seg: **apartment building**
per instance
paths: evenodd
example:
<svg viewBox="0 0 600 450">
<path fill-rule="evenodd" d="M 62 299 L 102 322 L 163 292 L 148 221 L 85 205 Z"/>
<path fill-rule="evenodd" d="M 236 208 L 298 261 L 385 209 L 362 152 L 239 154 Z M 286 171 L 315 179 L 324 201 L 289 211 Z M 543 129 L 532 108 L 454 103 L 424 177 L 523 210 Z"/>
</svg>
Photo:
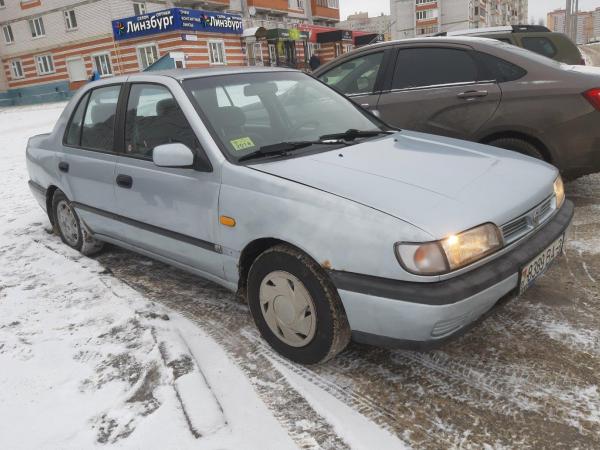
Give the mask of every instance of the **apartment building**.
<svg viewBox="0 0 600 450">
<path fill-rule="evenodd" d="M 360 12 L 348 16 L 345 21 L 341 21 L 335 26 L 341 29 L 377 34 L 383 36 L 387 40 L 391 39 L 391 16 L 382 14 L 374 17 L 369 17 L 368 12 Z"/>
<path fill-rule="evenodd" d="M 600 6 L 593 11 L 593 34 L 592 39 L 596 42 L 600 41 Z"/>
<path fill-rule="evenodd" d="M 319 26 L 334 26 L 339 20 L 339 0 L 231 0 L 230 9 L 240 11 L 244 18 L 245 28 L 262 27 L 267 29 L 280 28 L 293 28 L 300 24 L 313 24 Z"/>
<path fill-rule="evenodd" d="M 158 0 L 144 1 L 122 0 L 0 0 L 0 105 L 27 103 L 63 99 L 68 97 L 95 72 L 101 77 L 106 77 L 143 70 L 166 63 L 171 66 L 192 68 L 219 65 L 242 65 L 248 63 L 246 40 L 243 28 L 264 20 L 268 22 L 268 29 L 292 28 L 298 24 L 333 24 L 339 21 L 339 0 L 188 0 L 174 1 Z M 265 49 L 266 56 L 276 56 L 279 50 L 285 55 L 285 46 L 279 43 L 285 39 L 273 39 L 274 54 Z M 267 64 L 289 63 L 285 58 L 267 58 Z M 293 52 L 292 61 L 303 60 L 307 54 Z M 191 28 L 182 26 L 183 21 L 196 24 Z M 292 34 L 296 40 L 302 40 L 302 35 Z"/>
<path fill-rule="evenodd" d="M 598 8 L 594 11 L 580 12 L 577 15 L 577 27 L 575 35 L 575 40 L 577 44 L 585 44 L 589 42 L 595 37 L 596 31 L 600 31 L 600 8 Z M 547 14 L 547 27 L 553 31 L 563 33 L 567 33 L 567 14 L 565 9 L 558 9 Z M 597 26 L 599 30 L 595 30 Z"/>
<path fill-rule="evenodd" d="M 390 0 L 390 4 L 392 27 L 392 39 L 401 39 L 430 35 L 440 32 L 485 27 L 528 23 L 528 0 Z"/>
</svg>

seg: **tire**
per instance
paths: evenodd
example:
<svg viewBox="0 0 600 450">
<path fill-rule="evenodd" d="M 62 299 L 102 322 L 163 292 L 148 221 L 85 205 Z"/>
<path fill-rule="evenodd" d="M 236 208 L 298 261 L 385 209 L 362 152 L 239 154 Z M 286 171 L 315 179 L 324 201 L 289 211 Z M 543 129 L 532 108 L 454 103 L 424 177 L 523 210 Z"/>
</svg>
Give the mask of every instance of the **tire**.
<svg viewBox="0 0 600 450">
<path fill-rule="evenodd" d="M 319 265 L 300 251 L 284 245 L 279 245 L 267 250 L 256 258 L 249 271 L 247 287 L 247 296 L 251 314 L 262 336 L 278 353 L 295 362 L 303 364 L 317 364 L 331 359 L 348 345 L 351 335 L 349 324 L 340 298 L 334 285 Z"/>
<path fill-rule="evenodd" d="M 104 243 L 94 238 L 79 218 L 71 203 L 61 190 L 57 190 L 54 194 L 52 200 L 52 211 L 55 227 L 62 240 L 65 244 L 87 256 L 92 255 L 100 251 L 103 247 Z"/>
<path fill-rule="evenodd" d="M 536 146 L 525 140 L 517 138 L 500 138 L 487 143 L 489 145 L 513 151 L 538 159 L 542 160 L 546 160 L 546 159 Z"/>
</svg>

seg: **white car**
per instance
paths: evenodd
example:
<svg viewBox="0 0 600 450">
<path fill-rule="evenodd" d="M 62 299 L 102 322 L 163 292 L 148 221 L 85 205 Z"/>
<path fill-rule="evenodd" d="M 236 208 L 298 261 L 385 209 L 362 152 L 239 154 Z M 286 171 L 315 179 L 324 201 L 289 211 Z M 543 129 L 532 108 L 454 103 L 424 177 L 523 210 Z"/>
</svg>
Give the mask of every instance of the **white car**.
<svg viewBox="0 0 600 450">
<path fill-rule="evenodd" d="M 31 189 L 65 243 L 87 255 L 99 250 L 106 241 L 198 274 L 245 296 L 261 334 L 280 354 L 300 363 L 318 363 L 334 356 L 353 340 L 381 345 L 430 345 L 459 333 L 493 307 L 505 295 L 523 292 L 561 252 L 565 233 L 573 214 L 573 204 L 565 200 L 561 178 L 554 167 L 538 160 L 492 147 L 414 132 L 394 130 L 319 81 L 298 71 L 242 68 L 137 74 L 90 83 L 75 94 L 51 133 L 31 138 L 26 149 Z"/>
</svg>

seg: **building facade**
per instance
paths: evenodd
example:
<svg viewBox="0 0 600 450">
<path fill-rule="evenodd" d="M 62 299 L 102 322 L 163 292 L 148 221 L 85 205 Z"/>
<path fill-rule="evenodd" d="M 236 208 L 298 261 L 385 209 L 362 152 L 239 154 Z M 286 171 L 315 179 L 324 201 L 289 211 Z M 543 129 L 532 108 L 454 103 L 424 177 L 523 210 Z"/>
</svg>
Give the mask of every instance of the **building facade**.
<svg viewBox="0 0 600 450">
<path fill-rule="evenodd" d="M 594 11 L 582 12 L 577 13 L 577 28 L 575 34 L 575 40 L 577 44 L 585 44 L 591 41 L 595 36 L 597 31 L 600 31 L 600 8 L 598 8 Z M 563 33 L 567 33 L 567 14 L 565 9 L 558 9 L 547 14 L 547 27 L 553 31 Z"/>
<path fill-rule="evenodd" d="M 431 35 L 439 32 L 516 24 L 526 24 L 528 20 L 528 0 L 390 0 L 392 39 L 401 39 Z"/>
<path fill-rule="evenodd" d="M 349 15 L 345 21 L 340 21 L 336 26 L 339 28 L 354 31 L 359 31 L 368 33 L 372 33 L 384 36 L 385 40 L 391 40 L 391 16 L 382 14 L 374 17 L 369 17 L 367 12 L 360 12 L 352 15 Z"/>
<path fill-rule="evenodd" d="M 592 39 L 595 43 L 596 42 L 600 41 L 600 6 L 593 11 L 593 35 Z"/>
<path fill-rule="evenodd" d="M 160 0 L 144 1 L 122 0 L 0 0 L 0 105 L 6 105 L 65 99 L 96 72 L 100 78 L 144 70 L 161 65 L 190 68 L 207 67 L 218 65 L 241 65 L 249 63 L 248 50 L 244 28 L 263 27 L 279 37 L 259 51 L 266 56 L 260 63 L 271 65 L 301 65 L 309 54 L 303 51 L 308 45 L 291 45 L 286 41 L 302 41 L 302 34 L 288 33 L 289 39 L 280 39 L 285 33 L 270 31 L 274 29 L 297 29 L 300 24 L 314 24 L 331 25 L 339 22 L 339 0 L 192 0 L 172 1 Z M 214 16 L 216 23 L 226 24 L 219 27 L 206 27 L 206 19 Z M 147 33 L 128 33 L 128 27 L 150 28 Z M 190 29 L 180 24 L 187 20 L 199 25 Z M 116 27 L 120 22 L 126 31 L 121 35 Z M 180 26 L 167 27 L 169 19 Z M 236 30 L 227 28 L 234 22 Z M 289 50 L 298 46 L 299 52 Z"/>
</svg>

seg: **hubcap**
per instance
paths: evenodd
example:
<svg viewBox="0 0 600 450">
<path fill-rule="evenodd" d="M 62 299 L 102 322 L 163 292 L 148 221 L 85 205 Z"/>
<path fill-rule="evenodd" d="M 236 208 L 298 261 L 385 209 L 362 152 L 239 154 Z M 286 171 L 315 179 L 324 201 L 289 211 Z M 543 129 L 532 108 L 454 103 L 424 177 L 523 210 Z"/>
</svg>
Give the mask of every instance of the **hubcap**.
<svg viewBox="0 0 600 450">
<path fill-rule="evenodd" d="M 64 238 L 70 246 L 74 246 L 78 244 L 79 232 L 75 214 L 67 201 L 61 200 L 57 206 L 57 219 L 59 227 Z"/>
<path fill-rule="evenodd" d="M 263 280 L 260 287 L 259 296 L 261 311 L 266 322 L 272 332 L 283 342 L 294 347 L 301 347 L 310 343 L 315 335 L 316 327 L 316 316 L 314 303 L 310 295 L 302 282 L 292 274 L 281 271 L 274 271 L 267 275 Z"/>
</svg>

